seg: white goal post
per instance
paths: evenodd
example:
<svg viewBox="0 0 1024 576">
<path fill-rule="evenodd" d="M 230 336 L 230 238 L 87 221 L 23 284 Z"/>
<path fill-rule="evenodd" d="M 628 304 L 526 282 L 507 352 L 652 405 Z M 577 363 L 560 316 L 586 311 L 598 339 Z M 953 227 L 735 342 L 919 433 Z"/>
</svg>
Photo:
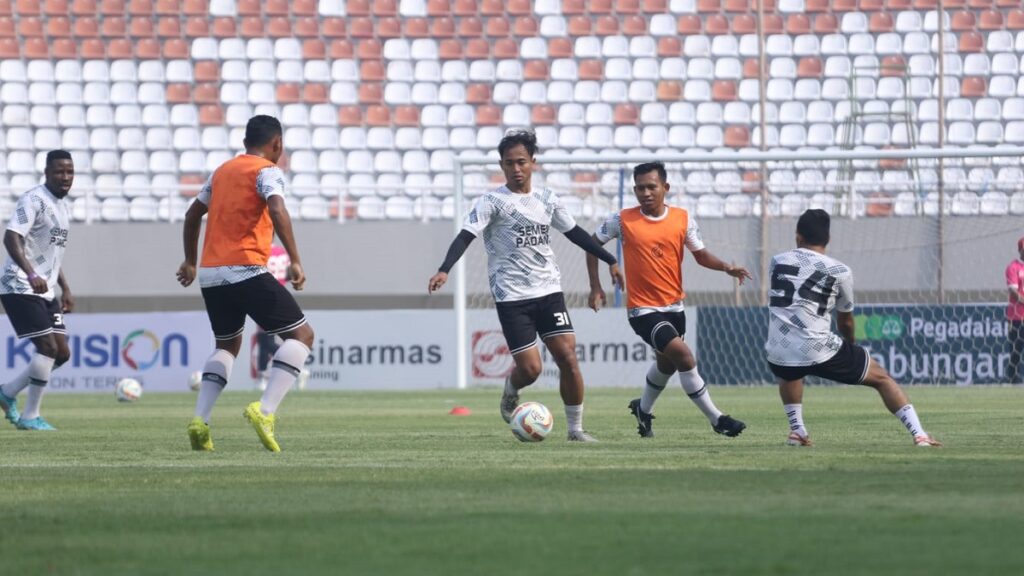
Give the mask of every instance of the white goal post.
<svg viewBox="0 0 1024 576">
<path fill-rule="evenodd" d="M 900 161 L 910 163 L 920 161 L 932 162 L 939 169 L 930 171 L 938 176 L 937 182 L 929 182 L 932 196 L 937 195 L 939 210 L 927 213 L 934 218 L 938 228 L 938 299 L 943 300 L 942 279 L 943 221 L 946 217 L 952 191 L 982 184 L 968 180 L 967 171 L 961 168 L 962 181 L 952 183 L 950 173 L 943 167 L 978 159 L 982 164 L 1006 157 L 1016 166 L 1024 166 L 1024 147 L 1007 147 L 985 148 L 954 148 L 930 149 L 758 151 L 672 153 L 547 154 L 538 156 L 537 163 L 541 170 L 559 165 L 589 166 L 591 172 L 608 171 L 610 165 L 616 165 L 614 169 L 630 171 L 624 193 L 631 197 L 631 168 L 636 164 L 655 161 L 682 166 L 731 164 L 737 166 L 759 165 L 762 178 L 757 192 L 744 194 L 754 203 L 753 215 L 765 222 L 777 217 L 769 207 L 770 203 L 779 201 L 765 176 L 770 166 L 815 162 L 828 163 L 832 166 L 856 166 L 858 162 L 873 162 Z M 468 299 L 465 257 L 456 264 L 454 275 L 454 303 L 456 334 L 456 384 L 459 389 L 469 386 L 469 349 L 467 315 Z M 466 175 L 487 165 L 496 167 L 498 160 L 496 152 L 486 156 L 458 156 L 454 158 L 453 226 L 456 235 L 461 228 L 467 206 Z M 855 182 L 852 177 L 848 180 L 828 183 L 839 202 L 851 207 L 864 200 L 857 195 L 865 191 L 864 182 Z M 760 250 L 760 271 L 754 271 L 759 292 L 766 293 L 765 277 L 767 239 L 762 235 L 761 245 L 752 247 Z M 861 211 L 850 208 L 846 217 L 856 219 Z M 1014 188 L 1024 199 L 1024 181 Z M 1024 231 L 1024 226 L 1018 226 L 1017 233 Z M 850 167 L 850 174 L 857 170 Z"/>
</svg>

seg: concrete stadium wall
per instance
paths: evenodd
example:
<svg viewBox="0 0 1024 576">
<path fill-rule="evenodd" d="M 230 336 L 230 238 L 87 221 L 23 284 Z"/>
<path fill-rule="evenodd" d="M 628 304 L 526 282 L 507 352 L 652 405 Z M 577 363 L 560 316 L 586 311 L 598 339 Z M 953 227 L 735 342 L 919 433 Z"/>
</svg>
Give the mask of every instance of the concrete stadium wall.
<svg viewBox="0 0 1024 576">
<path fill-rule="evenodd" d="M 451 306 L 451 286 L 431 298 L 426 295 L 426 283 L 440 262 L 454 233 L 452 222 L 296 222 L 296 233 L 309 281 L 299 300 L 309 308 L 435 308 Z M 181 223 L 165 224 L 81 224 L 73 225 L 64 269 L 83 311 L 180 310 L 202 308 L 197 285 L 185 290 L 176 284 L 174 273 L 182 258 Z M 889 218 L 885 219 L 836 220 L 833 224 L 832 253 L 853 268 L 860 301 L 935 300 L 938 223 L 929 218 Z M 1024 220 L 1010 217 L 958 217 L 945 220 L 945 284 L 948 291 L 970 293 L 973 299 L 1001 299 L 1004 292 L 1002 274 L 1007 263 L 1016 256 L 1016 240 L 1024 234 Z M 705 219 L 700 224 L 709 249 L 723 259 L 742 263 L 759 277 L 757 246 L 761 243 L 761 227 L 758 219 Z M 703 269 L 689 261 L 684 268 L 688 293 L 693 302 L 756 302 L 757 283 L 736 295 L 727 276 Z M 567 293 L 586 294 L 587 284 L 583 253 L 557 233 L 553 237 Z M 485 256 L 480 240 L 467 253 L 468 287 L 478 305 L 488 302 Z M 784 218 L 770 221 L 766 234 L 769 255 L 793 246 L 795 219 Z M 596 222 L 580 222 L 588 230 L 596 229 Z"/>
</svg>

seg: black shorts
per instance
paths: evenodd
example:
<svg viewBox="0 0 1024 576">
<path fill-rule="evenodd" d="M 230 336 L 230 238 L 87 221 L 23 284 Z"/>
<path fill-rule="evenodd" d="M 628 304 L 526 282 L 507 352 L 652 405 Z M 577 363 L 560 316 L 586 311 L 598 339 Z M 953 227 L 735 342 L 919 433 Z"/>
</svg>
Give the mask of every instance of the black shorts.
<svg viewBox="0 0 1024 576">
<path fill-rule="evenodd" d="M 251 317 L 267 334 L 274 335 L 290 331 L 306 323 L 306 318 L 291 293 L 276 280 L 270 273 L 264 273 L 237 283 L 201 289 L 215 339 L 220 340 L 229 340 L 242 334 L 246 316 Z"/>
<path fill-rule="evenodd" d="M 634 331 L 638 335 L 648 344 L 660 352 L 664 350 L 668 343 L 675 338 L 685 336 L 686 328 L 686 318 L 684 310 L 676 312 L 654 312 L 629 318 L 629 322 Z"/>
<path fill-rule="evenodd" d="M 2 294 L 0 300 L 12 326 L 19 339 L 28 339 L 52 333 L 66 334 L 66 327 L 63 321 L 63 314 L 60 301 L 55 297 L 50 301 L 38 296 L 23 294 Z"/>
<path fill-rule="evenodd" d="M 514 355 L 536 345 L 538 333 L 541 339 L 561 334 L 573 334 L 574 330 L 561 291 L 541 297 L 518 301 L 496 303 L 498 316 L 510 353 Z"/>
<path fill-rule="evenodd" d="M 844 341 L 839 351 L 826 361 L 819 364 L 804 366 L 782 366 L 769 362 L 769 367 L 772 373 L 778 378 L 789 381 L 798 380 L 810 375 L 819 377 L 845 384 L 858 384 L 862 383 L 868 372 L 870 358 L 865 349 L 857 345 L 851 345 Z"/>
</svg>

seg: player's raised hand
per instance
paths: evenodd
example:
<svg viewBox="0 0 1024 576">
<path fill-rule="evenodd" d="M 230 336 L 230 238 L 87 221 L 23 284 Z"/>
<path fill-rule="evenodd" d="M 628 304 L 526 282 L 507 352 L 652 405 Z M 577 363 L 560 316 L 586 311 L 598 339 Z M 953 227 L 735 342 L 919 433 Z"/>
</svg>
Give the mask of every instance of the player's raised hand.
<svg viewBox="0 0 1024 576">
<path fill-rule="evenodd" d="M 625 290 L 625 280 L 623 275 L 618 264 L 612 264 L 609 268 L 609 272 L 612 279 L 613 285 L 621 290 Z"/>
<path fill-rule="evenodd" d="M 183 287 L 187 287 L 191 285 L 196 276 L 196 266 L 187 262 L 183 262 L 180 266 L 176 274 L 177 279 Z"/>
<path fill-rule="evenodd" d="M 291 262 L 288 268 L 288 278 L 295 290 L 299 291 L 303 290 L 306 279 L 301 263 Z"/>
<path fill-rule="evenodd" d="M 446 282 L 448 277 L 447 273 L 440 271 L 431 277 L 428 283 L 428 293 L 432 293 L 440 289 Z"/>
<path fill-rule="evenodd" d="M 588 306 L 596 312 L 600 310 L 606 304 L 606 297 L 604 291 L 599 288 L 591 288 L 591 290 L 588 299 Z"/>
<path fill-rule="evenodd" d="M 730 276 L 738 279 L 741 286 L 747 278 L 752 280 L 752 274 L 742 266 L 732 266 L 724 271 Z"/>
</svg>

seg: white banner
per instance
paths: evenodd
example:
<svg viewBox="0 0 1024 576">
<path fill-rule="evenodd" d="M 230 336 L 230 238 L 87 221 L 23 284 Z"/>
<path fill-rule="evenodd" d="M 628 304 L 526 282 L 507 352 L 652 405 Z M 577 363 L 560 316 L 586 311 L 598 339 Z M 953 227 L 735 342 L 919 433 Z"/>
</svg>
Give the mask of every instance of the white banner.
<svg viewBox="0 0 1024 576">
<path fill-rule="evenodd" d="M 597 313 L 587 308 L 569 309 L 576 335 L 578 359 L 586 386 L 629 387 L 642 385 L 648 368 L 655 359 L 654 351 L 634 333 L 622 308 L 604 309 Z M 467 314 L 469 353 L 469 384 L 501 384 L 514 365 L 494 310 L 469 310 Z M 535 386 L 558 389 L 559 376 L 558 369 L 546 348 L 540 345 L 544 365 L 541 376 Z M 696 355 L 696 310 L 691 308 L 687 310 L 687 342 Z"/>
<path fill-rule="evenodd" d="M 305 311 L 316 336 L 306 368 L 309 372 L 306 388 L 318 390 L 376 390 L 427 389 L 455 387 L 454 353 L 455 339 L 454 313 L 450 310 L 336 311 L 315 311 Z M 246 330 L 244 344 L 232 376 L 232 384 L 245 377 L 252 386 L 258 381 L 256 330 L 251 321 Z"/>
<path fill-rule="evenodd" d="M 137 378 L 147 391 L 188 391 L 188 376 L 192 370 L 199 370 L 212 350 L 214 342 L 205 312 L 164 312 L 127 314 L 70 314 L 63 316 L 68 329 L 68 339 L 71 356 L 68 362 L 52 373 L 47 392 L 112 392 L 117 381 L 125 377 Z M 23 371 L 34 352 L 34 347 L 29 340 L 18 340 L 8 322 L 0 322 L 0 341 L 2 345 L 2 366 L 7 379 Z"/>
</svg>

